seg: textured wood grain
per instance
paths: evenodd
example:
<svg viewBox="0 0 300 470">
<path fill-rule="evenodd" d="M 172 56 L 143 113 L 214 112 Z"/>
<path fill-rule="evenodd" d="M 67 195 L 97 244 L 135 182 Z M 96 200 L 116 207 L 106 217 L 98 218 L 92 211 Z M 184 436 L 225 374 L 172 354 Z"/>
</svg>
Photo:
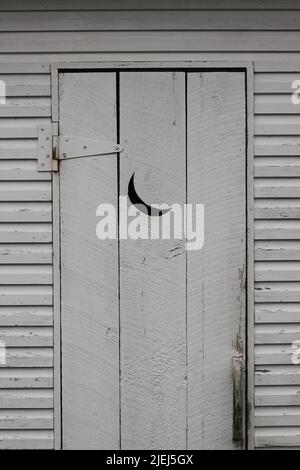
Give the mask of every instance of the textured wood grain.
<svg viewBox="0 0 300 470">
<path fill-rule="evenodd" d="M 135 10 L 114 10 L 68 11 L 28 11 L 2 12 L 0 18 L 0 32 L 25 31 L 111 31 L 117 30 L 130 31 L 180 30 L 184 31 L 203 30 L 221 31 L 232 30 L 239 30 L 242 23 L 244 31 L 273 30 L 279 31 L 290 30 L 299 30 L 300 12 L 295 10 L 292 16 L 289 11 L 261 11 L 258 15 L 257 11 L 241 10 L 233 11 L 199 10 L 195 9 L 185 10 L 157 10 L 157 4 L 156 9 L 148 9 L 143 11 Z M 128 1 L 122 3 L 128 4 Z"/>
<path fill-rule="evenodd" d="M 121 358 L 121 412 L 122 448 L 129 449 L 177 449 L 186 447 L 186 320 L 185 287 L 186 278 L 184 240 L 120 240 L 120 264 Z M 155 72 L 143 72 L 125 73 L 120 73 L 120 137 L 125 149 L 121 157 L 120 189 L 122 194 L 127 194 L 128 181 L 134 171 L 136 176 L 136 188 L 141 197 L 149 203 L 184 204 L 185 197 L 185 73 Z"/>
<path fill-rule="evenodd" d="M 61 307 L 62 329 L 62 396 L 63 448 L 68 449 L 98 449 L 117 448 L 119 439 L 119 402 L 118 307 L 118 253 L 116 240 L 98 240 L 96 236 L 96 208 L 101 203 L 111 203 L 117 207 L 117 162 L 115 154 L 82 159 L 69 160 L 61 163 L 60 173 L 61 215 L 61 290 L 62 296 Z M 116 142 L 116 85 L 115 74 L 70 74 L 62 78 L 60 90 L 61 115 L 60 128 L 61 135 L 78 136 Z"/>
<path fill-rule="evenodd" d="M 188 336 L 188 445 L 190 449 L 209 448 L 232 448 L 232 393 L 231 360 L 236 347 L 243 356 L 245 352 L 245 297 L 246 211 L 245 168 L 246 163 L 245 146 L 245 90 L 244 75 L 240 73 L 189 73 L 187 90 L 188 168 L 188 203 L 205 203 L 205 238 L 203 250 L 195 252 L 188 252 L 187 274 Z"/>
</svg>

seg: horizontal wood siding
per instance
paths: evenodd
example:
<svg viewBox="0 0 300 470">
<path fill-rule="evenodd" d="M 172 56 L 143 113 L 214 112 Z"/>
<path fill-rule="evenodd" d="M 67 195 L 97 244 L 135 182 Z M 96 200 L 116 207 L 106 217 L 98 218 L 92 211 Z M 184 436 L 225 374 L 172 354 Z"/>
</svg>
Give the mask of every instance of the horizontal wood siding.
<svg viewBox="0 0 300 470">
<path fill-rule="evenodd" d="M 0 106 L 0 342 L 6 346 L 6 364 L 0 365 L 0 448 L 53 448 L 53 324 L 52 301 L 52 238 L 51 173 L 37 173 L 37 125 L 50 122 L 50 76 L 30 68 L 26 70 L 15 70 L 8 67 L 0 71 L 0 80 L 4 80 L 7 85 L 7 106 Z"/>
<path fill-rule="evenodd" d="M 291 103 L 291 82 L 300 78 L 300 3 L 295 0 L 133 0 L 11 0 L 0 2 L 0 64 L 0 79 L 4 77 L 7 83 L 7 106 L 0 108 L 0 302 L 0 335 L 8 344 L 7 367 L 0 368 L 0 390 L 3 405 L 0 411 L 0 448 L 48 448 L 53 446 L 52 390 L 53 386 L 51 261 L 52 257 L 51 194 L 51 174 L 36 172 L 37 124 L 50 122 L 50 63 L 59 61 L 136 60 L 250 60 L 255 62 L 255 259 L 256 297 L 255 313 L 256 383 L 255 442 L 257 447 L 300 447 L 300 367 L 291 364 L 291 341 L 299 338 L 300 308 L 300 107 Z"/>
<path fill-rule="evenodd" d="M 300 384 L 300 366 L 292 364 L 292 342 L 300 340 L 300 278 L 299 274 L 300 260 L 300 228 L 299 223 L 300 185 L 299 181 L 300 155 L 299 137 L 300 131 L 300 105 L 293 104 L 291 98 L 293 81 L 300 78 L 300 72 L 286 72 L 283 67 L 281 71 L 268 72 L 261 70 L 255 74 L 255 98 L 254 102 L 255 120 L 255 157 L 254 161 L 255 175 L 255 296 L 256 300 L 255 313 L 255 405 L 256 447 L 279 447 L 300 446 L 299 430 L 300 422 L 299 408 Z"/>
</svg>

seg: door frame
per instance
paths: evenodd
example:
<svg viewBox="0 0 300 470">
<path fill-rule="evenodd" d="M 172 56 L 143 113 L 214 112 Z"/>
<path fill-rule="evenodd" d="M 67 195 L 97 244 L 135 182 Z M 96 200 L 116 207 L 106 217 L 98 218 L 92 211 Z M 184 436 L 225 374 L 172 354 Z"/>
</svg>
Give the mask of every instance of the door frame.
<svg viewBox="0 0 300 470">
<path fill-rule="evenodd" d="M 246 237 L 246 261 L 247 265 L 246 272 L 246 356 L 247 363 L 246 384 L 246 399 L 245 448 L 254 449 L 254 159 L 254 120 L 253 116 L 254 98 L 254 64 L 250 61 L 129 61 L 110 62 L 102 61 L 100 62 L 60 62 L 51 64 L 51 99 L 53 128 L 57 130 L 59 123 L 59 74 L 67 72 L 71 73 L 82 72 L 116 72 L 121 70 L 182 71 L 209 71 L 220 72 L 233 71 L 245 73 L 246 133 Z M 62 448 L 61 403 L 61 323 L 60 262 L 60 212 L 59 173 L 54 172 L 52 180 L 53 228 L 53 295 L 54 317 L 54 447 L 57 451 Z M 57 150 L 57 136 L 53 135 L 54 156 Z"/>
</svg>

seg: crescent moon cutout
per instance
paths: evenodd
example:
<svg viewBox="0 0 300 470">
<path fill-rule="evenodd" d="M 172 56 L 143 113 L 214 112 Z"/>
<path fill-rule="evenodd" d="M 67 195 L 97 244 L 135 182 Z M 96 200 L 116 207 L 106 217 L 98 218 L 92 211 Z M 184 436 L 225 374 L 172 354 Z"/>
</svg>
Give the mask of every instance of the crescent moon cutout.
<svg viewBox="0 0 300 470">
<path fill-rule="evenodd" d="M 128 196 L 131 203 L 139 210 L 145 214 L 149 216 L 161 216 L 171 210 L 171 207 L 167 209 L 160 209 L 153 207 L 142 200 L 138 195 L 135 188 L 134 181 L 134 174 L 136 173 L 133 173 L 129 182 L 128 187 Z"/>
</svg>

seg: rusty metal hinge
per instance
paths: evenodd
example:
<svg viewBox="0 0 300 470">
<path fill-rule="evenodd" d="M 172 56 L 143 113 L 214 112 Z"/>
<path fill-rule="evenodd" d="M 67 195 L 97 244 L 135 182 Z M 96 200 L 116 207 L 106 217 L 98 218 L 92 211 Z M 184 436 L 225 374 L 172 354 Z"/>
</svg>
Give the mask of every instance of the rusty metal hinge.
<svg viewBox="0 0 300 470">
<path fill-rule="evenodd" d="M 38 171 L 42 172 L 53 171 L 58 171 L 59 160 L 63 160 L 84 157 L 106 155 L 119 153 L 123 151 L 123 147 L 116 143 L 98 140 L 79 138 L 75 136 L 58 136 L 57 124 L 49 125 L 38 125 Z"/>
</svg>

